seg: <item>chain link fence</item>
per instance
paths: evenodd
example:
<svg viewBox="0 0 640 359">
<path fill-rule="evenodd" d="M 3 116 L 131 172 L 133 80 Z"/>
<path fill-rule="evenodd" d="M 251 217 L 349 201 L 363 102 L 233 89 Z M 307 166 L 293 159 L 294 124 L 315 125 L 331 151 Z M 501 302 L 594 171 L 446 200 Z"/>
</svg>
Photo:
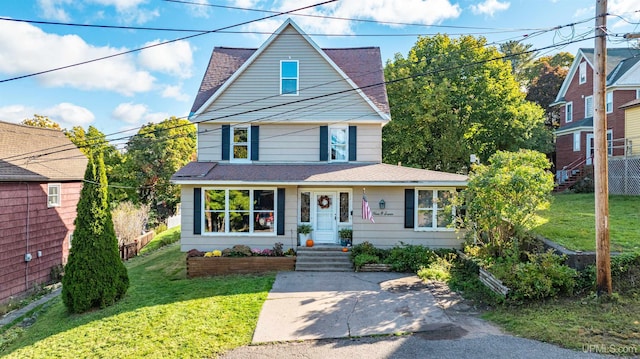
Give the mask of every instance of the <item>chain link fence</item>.
<svg viewBox="0 0 640 359">
<path fill-rule="evenodd" d="M 609 194 L 628 195 L 636 195 L 640 196 L 640 157 L 622 157 L 614 158 L 609 158 L 608 165 L 609 189 Z"/>
</svg>

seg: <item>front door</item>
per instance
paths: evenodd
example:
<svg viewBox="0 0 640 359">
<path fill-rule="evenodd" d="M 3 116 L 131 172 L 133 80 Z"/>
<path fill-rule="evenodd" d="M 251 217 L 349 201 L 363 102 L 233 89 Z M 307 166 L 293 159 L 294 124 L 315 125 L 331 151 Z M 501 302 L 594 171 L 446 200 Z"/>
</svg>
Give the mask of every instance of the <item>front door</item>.
<svg viewBox="0 0 640 359">
<path fill-rule="evenodd" d="M 594 151 L 595 146 L 594 145 L 594 133 L 590 133 L 586 135 L 586 165 L 592 165 L 593 163 Z"/>
<path fill-rule="evenodd" d="M 314 192 L 315 206 L 315 222 L 313 236 L 314 241 L 319 244 L 332 244 L 337 243 L 337 231 L 336 192 Z"/>
</svg>

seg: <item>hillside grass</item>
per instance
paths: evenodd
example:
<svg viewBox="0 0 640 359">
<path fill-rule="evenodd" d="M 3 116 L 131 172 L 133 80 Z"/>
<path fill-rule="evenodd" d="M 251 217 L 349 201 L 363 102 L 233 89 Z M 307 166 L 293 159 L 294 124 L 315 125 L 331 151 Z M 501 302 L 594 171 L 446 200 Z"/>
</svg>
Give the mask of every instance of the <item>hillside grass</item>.
<svg viewBox="0 0 640 359">
<path fill-rule="evenodd" d="M 571 250 L 590 251 L 595 251 L 595 199 L 594 194 L 560 194 L 555 196 L 550 208 L 539 213 L 538 223 L 540 223 L 533 231 Z M 640 251 L 640 197 L 634 196 L 609 196 L 610 247 L 611 251 L 627 252 Z"/>
<path fill-rule="evenodd" d="M 232 276 L 209 278 L 186 279 L 186 265 L 185 254 L 180 252 L 178 244 L 171 244 L 147 255 L 130 260 L 127 264 L 131 285 L 125 297 L 113 306 L 77 315 L 69 314 L 58 296 L 47 309 L 38 313 L 36 322 L 27 328 L 15 327 L 0 333 L 0 356 L 11 358 L 126 358 L 137 357 L 172 358 L 194 358 L 211 357 L 230 349 L 250 343 L 259 313 L 275 278 L 274 274 L 255 276 Z"/>
</svg>

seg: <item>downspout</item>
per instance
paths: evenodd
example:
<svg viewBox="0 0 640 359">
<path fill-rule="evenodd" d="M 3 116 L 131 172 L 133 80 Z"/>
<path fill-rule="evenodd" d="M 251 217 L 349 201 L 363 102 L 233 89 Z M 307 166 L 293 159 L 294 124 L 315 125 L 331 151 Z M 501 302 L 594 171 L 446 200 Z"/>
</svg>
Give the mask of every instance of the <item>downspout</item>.
<svg viewBox="0 0 640 359">
<path fill-rule="evenodd" d="M 29 183 L 25 182 L 26 187 L 27 191 L 27 205 L 26 228 L 25 227 L 26 234 L 26 241 L 25 254 L 30 252 L 29 251 L 30 221 L 30 204 Z M 29 290 L 28 284 L 28 280 L 29 262 L 25 260 L 25 291 Z"/>
</svg>

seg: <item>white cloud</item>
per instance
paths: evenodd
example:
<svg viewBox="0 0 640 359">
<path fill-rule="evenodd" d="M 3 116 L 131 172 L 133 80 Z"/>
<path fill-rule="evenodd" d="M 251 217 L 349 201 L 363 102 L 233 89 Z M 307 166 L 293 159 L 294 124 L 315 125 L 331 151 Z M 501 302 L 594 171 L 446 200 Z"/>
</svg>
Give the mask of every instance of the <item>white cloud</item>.
<svg viewBox="0 0 640 359">
<path fill-rule="evenodd" d="M 190 96 L 182 92 L 182 86 L 180 85 L 171 86 L 173 85 L 167 85 L 163 91 L 162 93 L 162 97 L 165 98 L 171 98 L 175 99 L 179 101 L 185 102 L 189 100 Z"/>
<path fill-rule="evenodd" d="M 187 5 L 187 9 L 192 16 L 198 18 L 209 18 L 211 14 L 211 7 L 208 6 L 210 1 L 206 0 L 194 0 L 192 4 Z"/>
<path fill-rule="evenodd" d="M 72 0 L 38 0 L 38 4 L 41 10 L 41 14 L 44 18 L 49 19 L 55 20 L 63 22 L 69 22 L 71 18 L 67 12 L 59 5 L 68 4 L 72 3 Z"/>
<path fill-rule="evenodd" d="M 474 14 L 479 15 L 484 15 L 493 16 L 496 12 L 503 11 L 507 10 L 510 6 L 510 2 L 502 2 L 498 0 L 485 0 L 485 1 L 476 5 L 471 5 L 471 9 Z"/>
<path fill-rule="evenodd" d="M 70 16 L 64 6 L 70 6 L 78 8 L 90 4 L 98 5 L 106 7 L 112 7 L 116 9 L 117 17 L 121 22 L 128 23 L 136 23 L 141 24 L 147 22 L 161 15 L 157 9 L 152 9 L 141 7 L 149 1 L 147 0 L 88 0 L 81 2 L 70 0 L 38 0 L 38 4 L 42 13 L 45 18 L 54 19 L 60 21 L 70 21 Z"/>
<path fill-rule="evenodd" d="M 182 78 L 188 78 L 192 76 L 192 67 L 193 63 L 192 50 L 189 42 L 183 40 L 169 43 L 157 46 L 153 46 L 158 44 L 163 41 L 155 40 L 154 41 L 145 43 L 143 47 L 152 46 L 154 47 L 142 50 L 139 55 L 139 62 L 142 66 L 154 71 L 158 71 Z"/>
<path fill-rule="evenodd" d="M 94 121 L 95 117 L 93 113 L 87 108 L 64 102 L 48 108 L 39 109 L 22 105 L 11 105 L 0 108 L 0 120 L 18 123 L 26 119 L 33 118 L 34 114 L 45 116 L 57 123 L 63 128 L 71 129 L 74 126 L 79 126 L 86 127 Z"/>
<path fill-rule="evenodd" d="M 139 125 L 150 122 L 160 122 L 170 117 L 167 113 L 157 112 L 154 113 L 150 112 L 147 106 L 143 104 L 122 103 L 114 109 L 111 115 L 112 118 L 116 120 L 125 122 L 132 125 Z"/>
<path fill-rule="evenodd" d="M 427 25 L 440 23 L 445 20 L 458 17 L 461 12 L 460 5 L 452 4 L 450 0 L 370 0 L 368 1 L 343 1 L 301 11 L 296 13 L 315 15 L 374 20 L 384 22 L 418 23 Z M 304 17 L 296 17 L 295 14 L 290 14 L 306 33 L 327 33 L 348 35 L 353 33 L 352 26 L 354 22 L 333 19 Z M 314 4 L 316 0 L 276 0 L 269 10 L 286 11 Z M 274 31 L 283 21 L 275 20 L 261 21 L 247 25 L 245 29 L 251 31 Z M 387 24 L 387 26 L 402 26 L 398 25 Z M 243 1 L 235 1 L 239 3 Z"/>
<path fill-rule="evenodd" d="M 48 70 L 115 54 L 126 50 L 106 46 L 98 47 L 86 43 L 83 39 L 76 35 L 60 35 L 46 33 L 40 29 L 29 24 L 9 22 L 0 22 L 0 73 L 19 76 Z M 56 87 L 67 86 L 88 90 L 105 90 L 118 92 L 124 95 L 130 95 L 151 90 L 155 79 L 148 72 L 137 69 L 133 60 L 134 56 L 124 55 L 35 76 L 36 80 L 46 86 Z"/>
</svg>

